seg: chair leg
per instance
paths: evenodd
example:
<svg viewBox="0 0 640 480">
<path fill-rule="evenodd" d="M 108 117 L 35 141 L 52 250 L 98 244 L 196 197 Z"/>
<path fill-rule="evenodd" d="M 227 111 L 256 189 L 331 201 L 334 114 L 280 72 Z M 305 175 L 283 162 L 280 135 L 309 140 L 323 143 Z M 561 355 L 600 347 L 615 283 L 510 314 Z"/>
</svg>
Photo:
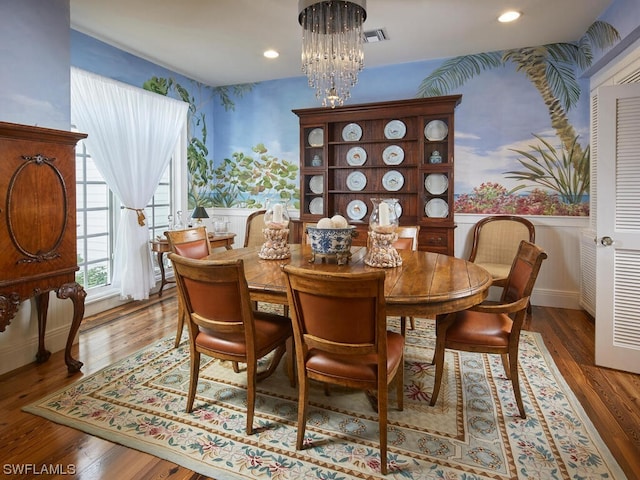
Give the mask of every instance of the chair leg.
<svg viewBox="0 0 640 480">
<path fill-rule="evenodd" d="M 400 318 L 401 336 L 402 334 L 403 338 L 406 334 L 406 317 L 402 316 Z"/>
<path fill-rule="evenodd" d="M 308 380 L 305 373 L 299 371 L 298 376 L 299 391 L 298 414 L 297 439 L 296 440 L 296 449 L 300 450 L 303 448 L 306 425 L 306 411 L 308 400 Z"/>
<path fill-rule="evenodd" d="M 180 344 L 181 339 L 184 326 L 185 318 L 185 313 L 184 309 L 180 300 L 179 299 L 178 308 L 178 323 L 176 337 L 174 344 L 174 347 L 177 348 Z"/>
<path fill-rule="evenodd" d="M 194 351 L 192 349 L 190 363 L 190 381 L 186 407 L 186 412 L 189 413 L 192 411 L 196 393 L 199 375 L 200 365 L 200 352 Z"/>
<path fill-rule="evenodd" d="M 253 423 L 255 407 L 257 374 L 257 362 L 254 357 L 253 361 L 249 360 L 247 362 L 247 412 L 246 435 L 253 435 Z"/>
<path fill-rule="evenodd" d="M 295 363 L 296 359 L 295 354 L 295 347 L 293 337 L 291 337 L 287 340 L 286 347 L 286 360 L 287 364 L 286 366 L 287 370 L 287 374 L 289 378 L 291 387 L 296 387 L 296 378 Z"/>
<path fill-rule="evenodd" d="M 518 365 L 518 352 L 516 347 L 515 352 L 510 351 L 509 356 L 510 372 L 510 376 L 513 388 L 514 394 L 521 418 L 526 419 L 526 412 L 522 400 L 520 386 L 519 382 Z"/>
<path fill-rule="evenodd" d="M 508 354 L 501 354 L 501 358 L 506 377 L 509 379 L 511 379 L 510 363 Z"/>
<path fill-rule="evenodd" d="M 379 441 L 381 473 L 385 476 L 388 472 L 387 449 L 387 419 L 388 397 L 388 385 L 379 385 L 378 394 L 378 401 L 377 406 L 379 421 L 379 428 L 380 436 Z"/>
<path fill-rule="evenodd" d="M 404 399 L 404 355 L 400 364 L 398 372 L 396 374 L 396 386 L 397 408 L 399 411 L 403 411 Z"/>
<path fill-rule="evenodd" d="M 415 319 L 414 317 L 410 317 L 410 323 L 411 327 L 410 328 L 411 330 L 415 330 Z"/>
</svg>

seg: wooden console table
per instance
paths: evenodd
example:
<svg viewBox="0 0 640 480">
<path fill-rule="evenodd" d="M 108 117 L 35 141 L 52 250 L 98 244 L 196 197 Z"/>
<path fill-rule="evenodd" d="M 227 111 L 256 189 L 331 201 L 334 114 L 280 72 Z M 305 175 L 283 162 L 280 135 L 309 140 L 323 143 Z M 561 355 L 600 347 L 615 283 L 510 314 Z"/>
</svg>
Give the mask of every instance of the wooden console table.
<svg viewBox="0 0 640 480">
<path fill-rule="evenodd" d="M 152 251 L 157 253 L 157 259 L 161 274 L 161 283 L 158 295 L 162 296 L 163 287 L 168 283 L 174 283 L 174 280 L 167 280 L 166 277 L 163 261 L 164 254 L 171 252 L 167 238 L 157 238 L 154 240 L 150 241 Z M 231 251 L 236 233 L 221 234 L 215 235 L 211 232 L 208 236 L 211 248 L 223 247 Z"/>
</svg>

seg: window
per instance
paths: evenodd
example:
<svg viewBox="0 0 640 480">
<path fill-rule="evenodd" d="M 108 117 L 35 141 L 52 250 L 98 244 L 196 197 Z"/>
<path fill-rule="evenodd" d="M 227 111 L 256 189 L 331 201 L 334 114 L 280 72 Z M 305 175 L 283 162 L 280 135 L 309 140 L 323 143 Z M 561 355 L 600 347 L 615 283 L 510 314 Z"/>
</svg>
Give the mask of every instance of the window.
<svg viewBox="0 0 640 480">
<path fill-rule="evenodd" d="M 112 270 L 112 257 L 114 234 L 116 230 L 118 209 L 113 207 L 117 200 L 96 168 L 92 158 L 87 153 L 85 145 L 82 140 L 76 147 L 77 230 L 77 250 L 79 270 L 76 274 L 76 281 L 87 290 L 110 285 Z"/>
<path fill-rule="evenodd" d="M 110 287 L 113 269 L 113 257 L 117 228 L 120 216 L 121 205 L 116 196 L 111 192 L 87 151 L 84 142 L 80 141 L 76 148 L 77 230 L 77 250 L 79 270 L 76 274 L 76 281 L 87 290 L 88 295 L 97 294 Z M 164 235 L 169 223 L 168 217 L 173 207 L 172 194 L 173 160 L 165 172 L 151 201 L 145 209 L 146 222 L 149 227 L 150 239 Z"/>
</svg>

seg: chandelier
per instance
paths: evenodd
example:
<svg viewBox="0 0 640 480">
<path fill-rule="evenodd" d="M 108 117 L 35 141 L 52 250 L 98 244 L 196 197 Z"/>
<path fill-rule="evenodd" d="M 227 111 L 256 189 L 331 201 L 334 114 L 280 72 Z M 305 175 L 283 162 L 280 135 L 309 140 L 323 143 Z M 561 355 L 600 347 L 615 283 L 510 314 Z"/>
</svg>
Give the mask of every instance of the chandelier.
<svg viewBox="0 0 640 480">
<path fill-rule="evenodd" d="M 303 29 L 302 46 L 302 70 L 308 78 L 309 86 L 315 89 L 316 97 L 322 101 L 322 105 L 333 107 L 344 104 L 344 101 L 350 97 L 350 90 L 357 82 L 359 72 L 364 68 L 363 37 L 362 25 L 366 19 L 366 0 L 336 1 L 299 0 L 299 22 Z"/>
</svg>

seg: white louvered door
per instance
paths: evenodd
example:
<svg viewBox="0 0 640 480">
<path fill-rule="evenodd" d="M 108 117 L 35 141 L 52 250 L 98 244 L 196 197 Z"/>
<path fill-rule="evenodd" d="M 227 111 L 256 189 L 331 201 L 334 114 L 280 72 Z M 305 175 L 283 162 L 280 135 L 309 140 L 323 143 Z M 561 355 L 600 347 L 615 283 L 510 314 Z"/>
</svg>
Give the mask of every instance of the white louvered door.
<svg viewBox="0 0 640 480">
<path fill-rule="evenodd" d="M 596 256 L 596 327 L 595 364 L 640 374 L 640 83 L 598 87 L 597 147 L 598 151 L 597 169 Z"/>
</svg>

